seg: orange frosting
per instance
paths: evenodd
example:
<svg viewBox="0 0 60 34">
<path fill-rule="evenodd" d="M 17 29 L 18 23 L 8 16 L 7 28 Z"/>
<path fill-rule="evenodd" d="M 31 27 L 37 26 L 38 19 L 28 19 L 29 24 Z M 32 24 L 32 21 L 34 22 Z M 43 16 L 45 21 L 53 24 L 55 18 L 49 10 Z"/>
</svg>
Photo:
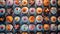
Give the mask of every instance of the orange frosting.
<svg viewBox="0 0 60 34">
<path fill-rule="evenodd" d="M 44 0 L 44 6 L 49 6 L 50 2 L 49 0 Z"/>
<path fill-rule="evenodd" d="M 30 22 L 34 22 L 35 18 L 34 16 L 30 16 L 29 19 Z"/>
<path fill-rule="evenodd" d="M 7 22 L 11 23 L 13 21 L 13 17 L 11 16 L 7 16 L 6 19 Z"/>
<path fill-rule="evenodd" d="M 44 28 L 45 30 L 49 30 L 49 24 L 44 24 Z"/>
</svg>

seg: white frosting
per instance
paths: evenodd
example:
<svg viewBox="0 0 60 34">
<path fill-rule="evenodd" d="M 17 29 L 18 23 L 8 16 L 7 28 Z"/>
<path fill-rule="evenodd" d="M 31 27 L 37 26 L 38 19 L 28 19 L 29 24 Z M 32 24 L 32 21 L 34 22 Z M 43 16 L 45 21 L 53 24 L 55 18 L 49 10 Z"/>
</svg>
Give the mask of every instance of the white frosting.
<svg viewBox="0 0 60 34">
<path fill-rule="evenodd" d="M 8 6 L 13 5 L 13 0 L 5 0 L 7 1 L 7 5 L 10 5 Z"/>
<path fill-rule="evenodd" d="M 28 17 L 27 16 L 23 16 L 22 19 L 23 22 L 27 22 L 28 21 Z"/>
<path fill-rule="evenodd" d="M 40 15 L 39 14 L 36 18 L 37 23 L 38 22 L 42 22 L 43 21 L 43 17 Z M 37 18 L 40 18 L 42 20 L 37 20 Z"/>
<path fill-rule="evenodd" d="M 42 6 L 43 2 L 42 0 L 36 0 L 36 5 L 41 6 Z"/>
<path fill-rule="evenodd" d="M 14 10 L 15 15 L 16 14 L 20 14 L 21 10 L 19 7 L 16 7 Z M 19 8 L 18 9 L 18 10 L 15 9 Z"/>
<path fill-rule="evenodd" d="M 57 10 L 55 7 L 52 7 L 51 9 L 51 13 L 54 14 L 56 14 Z"/>
<path fill-rule="evenodd" d="M 35 12 L 35 8 L 30 8 L 30 11 L 29 10 L 30 14 L 34 14 Z M 30 12 L 32 11 L 33 9 L 33 12 Z"/>
</svg>

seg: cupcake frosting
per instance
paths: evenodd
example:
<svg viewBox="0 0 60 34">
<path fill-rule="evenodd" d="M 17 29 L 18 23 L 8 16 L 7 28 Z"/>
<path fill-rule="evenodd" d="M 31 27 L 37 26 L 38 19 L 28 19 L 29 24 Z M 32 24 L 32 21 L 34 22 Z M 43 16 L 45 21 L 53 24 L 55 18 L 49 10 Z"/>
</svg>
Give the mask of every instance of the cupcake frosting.
<svg viewBox="0 0 60 34">
<path fill-rule="evenodd" d="M 38 6 L 42 6 L 43 5 L 43 1 L 41 0 L 36 0 L 36 5 Z"/>
</svg>

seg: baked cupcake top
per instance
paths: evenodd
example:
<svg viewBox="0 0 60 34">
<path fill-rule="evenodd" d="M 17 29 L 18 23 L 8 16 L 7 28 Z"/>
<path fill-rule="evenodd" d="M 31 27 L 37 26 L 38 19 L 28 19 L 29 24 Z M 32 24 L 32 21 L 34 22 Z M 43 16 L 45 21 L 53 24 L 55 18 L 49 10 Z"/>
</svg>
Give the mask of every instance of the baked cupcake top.
<svg viewBox="0 0 60 34">
<path fill-rule="evenodd" d="M 32 6 L 33 4 L 34 6 L 35 0 L 29 0 L 29 4 Z"/>
<path fill-rule="evenodd" d="M 45 7 L 44 10 L 44 12 L 49 14 L 50 10 L 49 12 L 49 8 Z"/>
<path fill-rule="evenodd" d="M 55 16 L 51 16 L 51 22 L 54 22 L 55 23 L 57 18 Z"/>
<path fill-rule="evenodd" d="M 42 12 L 42 8 L 38 7 L 36 10 L 37 14 L 41 14 Z"/>
<path fill-rule="evenodd" d="M 5 0 L 0 0 L 0 6 L 5 6 Z"/>
<path fill-rule="evenodd" d="M 34 16 L 30 16 L 29 19 L 30 22 L 34 22 L 35 21 L 35 17 Z"/>
<path fill-rule="evenodd" d="M 49 6 L 50 2 L 50 0 L 44 0 L 44 6 Z"/>
<path fill-rule="evenodd" d="M 13 22 L 13 17 L 11 16 L 6 16 L 6 22 L 11 23 Z"/>
<path fill-rule="evenodd" d="M 58 4 L 60 7 L 60 0 L 58 0 Z"/>
<path fill-rule="evenodd" d="M 28 3 L 28 1 L 26 0 L 22 0 L 22 6 L 26 6 Z"/>
<path fill-rule="evenodd" d="M 19 6 L 21 6 L 21 0 L 14 0 L 14 5 Z"/>
<path fill-rule="evenodd" d="M 6 30 L 9 31 L 10 31 L 14 28 L 13 27 L 11 24 L 7 24 L 6 26 Z"/>
<path fill-rule="evenodd" d="M 49 30 L 49 24 L 44 24 L 44 30 Z"/>
<path fill-rule="evenodd" d="M 5 18 L 1 17 L 0 20 L 1 21 L 3 22 Z"/>
<path fill-rule="evenodd" d="M 28 8 L 27 7 L 23 7 L 22 10 L 23 15 L 24 14 L 28 13 Z"/>
</svg>

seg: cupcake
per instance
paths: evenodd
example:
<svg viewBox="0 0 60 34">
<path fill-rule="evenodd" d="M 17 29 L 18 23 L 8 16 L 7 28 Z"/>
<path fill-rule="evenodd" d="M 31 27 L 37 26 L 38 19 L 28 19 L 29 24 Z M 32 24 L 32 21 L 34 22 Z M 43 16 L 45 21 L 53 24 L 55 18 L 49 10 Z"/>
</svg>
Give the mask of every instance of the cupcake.
<svg viewBox="0 0 60 34">
<path fill-rule="evenodd" d="M 36 10 L 37 15 L 38 14 L 41 14 L 43 10 L 41 9 L 43 8 L 38 7 Z"/>
<path fill-rule="evenodd" d="M 19 22 L 20 21 L 20 17 L 18 16 L 17 16 L 14 18 L 15 22 Z"/>
<path fill-rule="evenodd" d="M 6 0 L 7 7 L 8 6 L 12 6 L 13 4 L 13 0 Z"/>
<path fill-rule="evenodd" d="M 29 0 L 29 3 L 31 6 L 35 4 L 35 0 Z"/>
<path fill-rule="evenodd" d="M 36 27 L 37 31 L 39 31 L 43 30 L 43 28 L 42 24 L 38 24 Z"/>
<path fill-rule="evenodd" d="M 42 32 L 37 32 L 37 34 L 42 34 Z"/>
<path fill-rule="evenodd" d="M 7 8 L 7 14 L 13 15 L 13 11 L 12 8 Z"/>
<path fill-rule="evenodd" d="M 58 18 L 58 22 L 60 22 L 60 15 Z"/>
<path fill-rule="evenodd" d="M 28 3 L 28 1 L 26 0 L 22 0 L 22 6 L 26 6 Z"/>
<path fill-rule="evenodd" d="M 5 10 L 6 9 L 2 8 L 0 10 L 0 15 L 4 15 L 5 14 Z"/>
<path fill-rule="evenodd" d="M 5 0 L 0 0 L 0 6 L 5 6 Z"/>
<path fill-rule="evenodd" d="M 52 7 L 50 11 L 52 14 L 56 14 L 57 12 L 57 11 L 56 7 Z"/>
<path fill-rule="evenodd" d="M 60 6 L 60 0 L 58 0 L 58 6 Z"/>
<path fill-rule="evenodd" d="M 28 25 L 27 24 L 23 24 L 21 27 L 21 31 L 27 31 L 28 29 Z"/>
<path fill-rule="evenodd" d="M 44 6 L 49 6 L 50 2 L 50 0 L 44 0 Z"/>
<path fill-rule="evenodd" d="M 21 6 L 21 0 L 14 0 L 14 5 L 17 6 Z"/>
<path fill-rule="evenodd" d="M 49 24 L 44 24 L 44 30 L 49 30 Z"/>
<path fill-rule="evenodd" d="M 29 34 L 26 32 L 22 32 L 22 34 Z"/>
<path fill-rule="evenodd" d="M 51 17 L 51 22 L 56 22 L 56 19 L 58 19 L 54 16 Z"/>
<path fill-rule="evenodd" d="M 16 7 L 14 10 L 14 14 L 18 15 L 19 13 L 20 15 L 21 9 L 18 7 Z"/>
<path fill-rule="evenodd" d="M 6 30 L 9 31 L 10 31 L 14 28 L 13 27 L 11 24 L 7 24 L 6 26 Z"/>
<path fill-rule="evenodd" d="M 47 16 L 45 16 L 44 19 L 46 22 L 49 21 L 49 17 Z"/>
<path fill-rule="evenodd" d="M 0 31 L 4 31 L 5 29 L 5 25 L 1 24 L 0 27 Z"/>
<path fill-rule="evenodd" d="M 13 17 L 11 16 L 7 16 L 6 18 L 6 22 L 11 23 L 13 22 Z"/>
<path fill-rule="evenodd" d="M 35 8 L 30 8 L 29 11 L 30 14 L 35 14 Z"/>
<path fill-rule="evenodd" d="M 52 31 L 56 31 L 57 29 L 57 25 L 55 24 L 51 24 L 50 29 Z"/>
<path fill-rule="evenodd" d="M 19 30 L 20 29 L 20 25 L 19 24 L 15 24 L 14 27 L 14 29 Z"/>
<path fill-rule="evenodd" d="M 34 16 L 30 16 L 29 19 L 30 22 L 34 22 L 35 21 L 35 17 Z"/>
<path fill-rule="evenodd" d="M 43 0 L 36 0 L 36 5 L 38 6 L 42 6 L 43 4 Z"/>
<path fill-rule="evenodd" d="M 45 13 L 49 14 L 49 8 L 45 7 L 44 10 Z"/>
<path fill-rule="evenodd" d="M 3 23 L 4 19 L 5 18 L 0 18 L 0 22 L 1 20 Z"/>
<path fill-rule="evenodd" d="M 30 24 L 29 26 L 29 30 L 32 31 L 35 29 L 35 25 L 34 24 Z"/>
<path fill-rule="evenodd" d="M 54 6 L 56 5 L 56 0 L 51 0 L 51 5 Z"/>
<path fill-rule="evenodd" d="M 22 22 L 28 22 L 28 17 L 27 16 L 23 16 L 22 18 Z"/>
<path fill-rule="evenodd" d="M 23 7 L 22 10 L 23 15 L 24 14 L 28 13 L 28 8 L 27 7 Z"/>
<path fill-rule="evenodd" d="M 43 21 L 43 17 L 40 15 L 39 14 L 36 18 L 36 22 L 41 23 Z"/>
<path fill-rule="evenodd" d="M 60 30 L 60 23 L 58 26 L 58 30 Z"/>
</svg>

